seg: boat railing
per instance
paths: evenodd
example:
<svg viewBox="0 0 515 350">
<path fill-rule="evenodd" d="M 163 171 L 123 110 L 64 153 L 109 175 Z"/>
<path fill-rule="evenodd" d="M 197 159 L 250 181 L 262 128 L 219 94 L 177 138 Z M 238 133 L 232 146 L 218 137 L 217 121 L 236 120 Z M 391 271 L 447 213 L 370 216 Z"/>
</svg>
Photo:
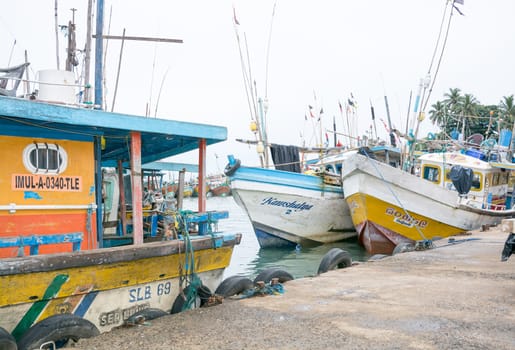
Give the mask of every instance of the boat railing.
<svg viewBox="0 0 515 350">
<path fill-rule="evenodd" d="M 36 235 L 12 237 L 0 237 L 0 248 L 8 248 L 19 247 L 19 256 L 24 256 L 24 247 L 30 247 L 30 255 L 38 255 L 40 245 L 72 243 L 72 251 L 79 251 L 83 238 L 83 234 L 79 232 L 75 232 L 73 233 L 54 234 L 42 235 Z"/>
</svg>

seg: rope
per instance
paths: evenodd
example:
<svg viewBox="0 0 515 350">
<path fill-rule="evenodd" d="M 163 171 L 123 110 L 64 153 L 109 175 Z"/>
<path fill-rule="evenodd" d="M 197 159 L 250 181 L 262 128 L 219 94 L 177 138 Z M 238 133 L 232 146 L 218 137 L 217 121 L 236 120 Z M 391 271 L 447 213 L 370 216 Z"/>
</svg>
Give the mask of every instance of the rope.
<svg viewBox="0 0 515 350">
<path fill-rule="evenodd" d="M 363 153 L 372 165 L 386 186 L 394 197 L 398 204 L 402 209 L 407 216 L 411 219 L 413 219 L 413 218 L 408 212 L 396 194 L 393 190 L 390 185 L 383 176 L 382 174 L 374 163 L 369 156 L 367 151 L 365 149 Z M 417 225 L 414 225 L 414 226 L 418 233 L 422 238 L 424 242 L 426 242 L 430 241 L 424 235 L 420 229 Z"/>
<path fill-rule="evenodd" d="M 184 298 L 185 302 L 182 307 L 182 311 L 192 308 L 198 296 L 198 289 L 202 286 L 202 281 L 195 272 L 195 265 L 194 252 L 187 224 L 186 216 L 191 214 L 191 211 L 180 211 L 178 215 L 176 215 L 176 222 L 180 232 L 182 232 L 185 248 L 184 268 L 180 265 L 179 287 L 180 295 Z M 184 293 L 185 289 L 188 292 Z"/>
</svg>

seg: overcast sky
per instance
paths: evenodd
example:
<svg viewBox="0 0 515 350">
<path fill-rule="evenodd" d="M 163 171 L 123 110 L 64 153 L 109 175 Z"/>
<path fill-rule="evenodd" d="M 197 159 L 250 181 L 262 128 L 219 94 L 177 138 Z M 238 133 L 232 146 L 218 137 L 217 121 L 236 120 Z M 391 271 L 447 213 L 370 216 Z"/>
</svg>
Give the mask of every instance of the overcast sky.
<svg viewBox="0 0 515 350">
<path fill-rule="evenodd" d="M 157 117 L 227 126 L 228 141 L 208 148 L 208 172 L 219 172 L 225 167 L 227 154 L 232 153 L 249 165 L 259 165 L 254 148 L 235 142 L 235 138 L 254 139 L 249 129 L 250 118 L 233 18 L 234 6 L 241 40 L 246 37 L 253 76 L 259 96 L 268 98 L 269 137 L 271 142 L 299 145 L 304 141 L 314 146 L 312 120 L 304 121 L 310 105 L 325 111 L 322 117 L 326 128 L 331 128 L 334 115 L 338 130 L 343 131 L 344 120 L 341 115 L 338 102 L 345 103 L 352 92 L 357 105 L 355 115 L 361 135 L 371 126 L 370 103 L 375 107 L 379 137 L 386 138 L 386 132 L 379 119 L 387 120 L 383 96 L 388 96 L 393 126 L 404 131 L 410 93 L 416 94 L 419 80 L 427 74 L 447 0 L 281 0 L 151 1 L 105 0 L 105 33 L 121 35 L 125 27 L 126 35 L 183 39 L 183 44 L 125 42 L 115 112 L 144 115 L 148 103 L 153 117 L 161 84 L 162 88 L 157 113 Z M 445 50 L 429 104 L 441 99 L 450 88 L 460 88 L 463 93 L 471 93 L 483 104 L 498 104 L 502 97 L 515 93 L 515 27 L 513 23 L 515 0 L 465 0 L 463 5 L 457 5 L 464 16 L 454 12 Z M 56 68 L 54 20 L 54 0 L 10 1 L 3 0 L 0 15 L 0 67 L 22 63 L 27 49 L 32 74 L 39 70 Z M 66 24 L 71 18 L 70 8 L 76 8 L 77 48 L 83 48 L 85 41 L 85 21 L 87 1 L 59 0 L 59 24 Z M 111 107 L 121 42 L 110 41 L 107 50 L 107 102 Z M 60 35 L 62 68 L 65 60 L 65 37 Z M 427 119 L 422 126 L 422 134 L 434 129 Z M 272 24 L 267 77 L 265 73 L 270 30 Z"/>
</svg>

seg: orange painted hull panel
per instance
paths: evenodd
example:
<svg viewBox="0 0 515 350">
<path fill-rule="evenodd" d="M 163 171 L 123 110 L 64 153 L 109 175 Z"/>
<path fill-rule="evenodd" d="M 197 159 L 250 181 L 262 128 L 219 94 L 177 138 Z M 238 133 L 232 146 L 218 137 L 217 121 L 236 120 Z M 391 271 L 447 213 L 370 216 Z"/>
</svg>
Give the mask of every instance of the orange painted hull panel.
<svg viewBox="0 0 515 350">
<path fill-rule="evenodd" d="M 61 234 L 75 232 L 80 232 L 84 235 L 81 245 L 81 250 L 97 248 L 96 217 L 95 211 L 89 215 L 85 212 L 77 213 L 54 213 L 43 215 L 41 213 L 35 214 L 14 214 L 0 215 L 0 237 L 14 237 L 40 235 Z M 59 244 L 45 244 L 39 246 L 39 254 L 49 254 L 63 252 L 72 252 L 72 243 L 61 243 Z M 13 257 L 18 256 L 19 251 L 19 247 L 10 247 L 8 248 L 0 248 L 0 258 Z M 29 247 L 24 247 L 24 255 L 30 255 Z"/>
</svg>

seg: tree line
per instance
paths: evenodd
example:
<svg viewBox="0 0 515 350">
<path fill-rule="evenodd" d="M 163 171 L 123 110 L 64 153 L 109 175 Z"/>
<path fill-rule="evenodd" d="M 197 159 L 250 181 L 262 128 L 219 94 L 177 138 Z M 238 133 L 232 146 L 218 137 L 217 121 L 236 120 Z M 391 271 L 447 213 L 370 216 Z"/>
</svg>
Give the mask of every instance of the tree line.
<svg viewBox="0 0 515 350">
<path fill-rule="evenodd" d="M 444 94 L 444 99 L 433 104 L 428 112 L 430 121 L 439 127 L 441 131 L 437 135 L 437 139 L 448 139 L 458 132 L 463 134 L 465 139 L 469 136 L 475 134 L 479 134 L 483 135 L 485 139 L 492 138 L 497 140 L 499 137 L 500 130 L 505 129 L 513 130 L 515 123 L 515 112 L 514 95 L 504 96 L 497 105 L 483 105 L 471 94 L 463 94 L 459 88 L 451 88 L 448 92 Z"/>
</svg>

